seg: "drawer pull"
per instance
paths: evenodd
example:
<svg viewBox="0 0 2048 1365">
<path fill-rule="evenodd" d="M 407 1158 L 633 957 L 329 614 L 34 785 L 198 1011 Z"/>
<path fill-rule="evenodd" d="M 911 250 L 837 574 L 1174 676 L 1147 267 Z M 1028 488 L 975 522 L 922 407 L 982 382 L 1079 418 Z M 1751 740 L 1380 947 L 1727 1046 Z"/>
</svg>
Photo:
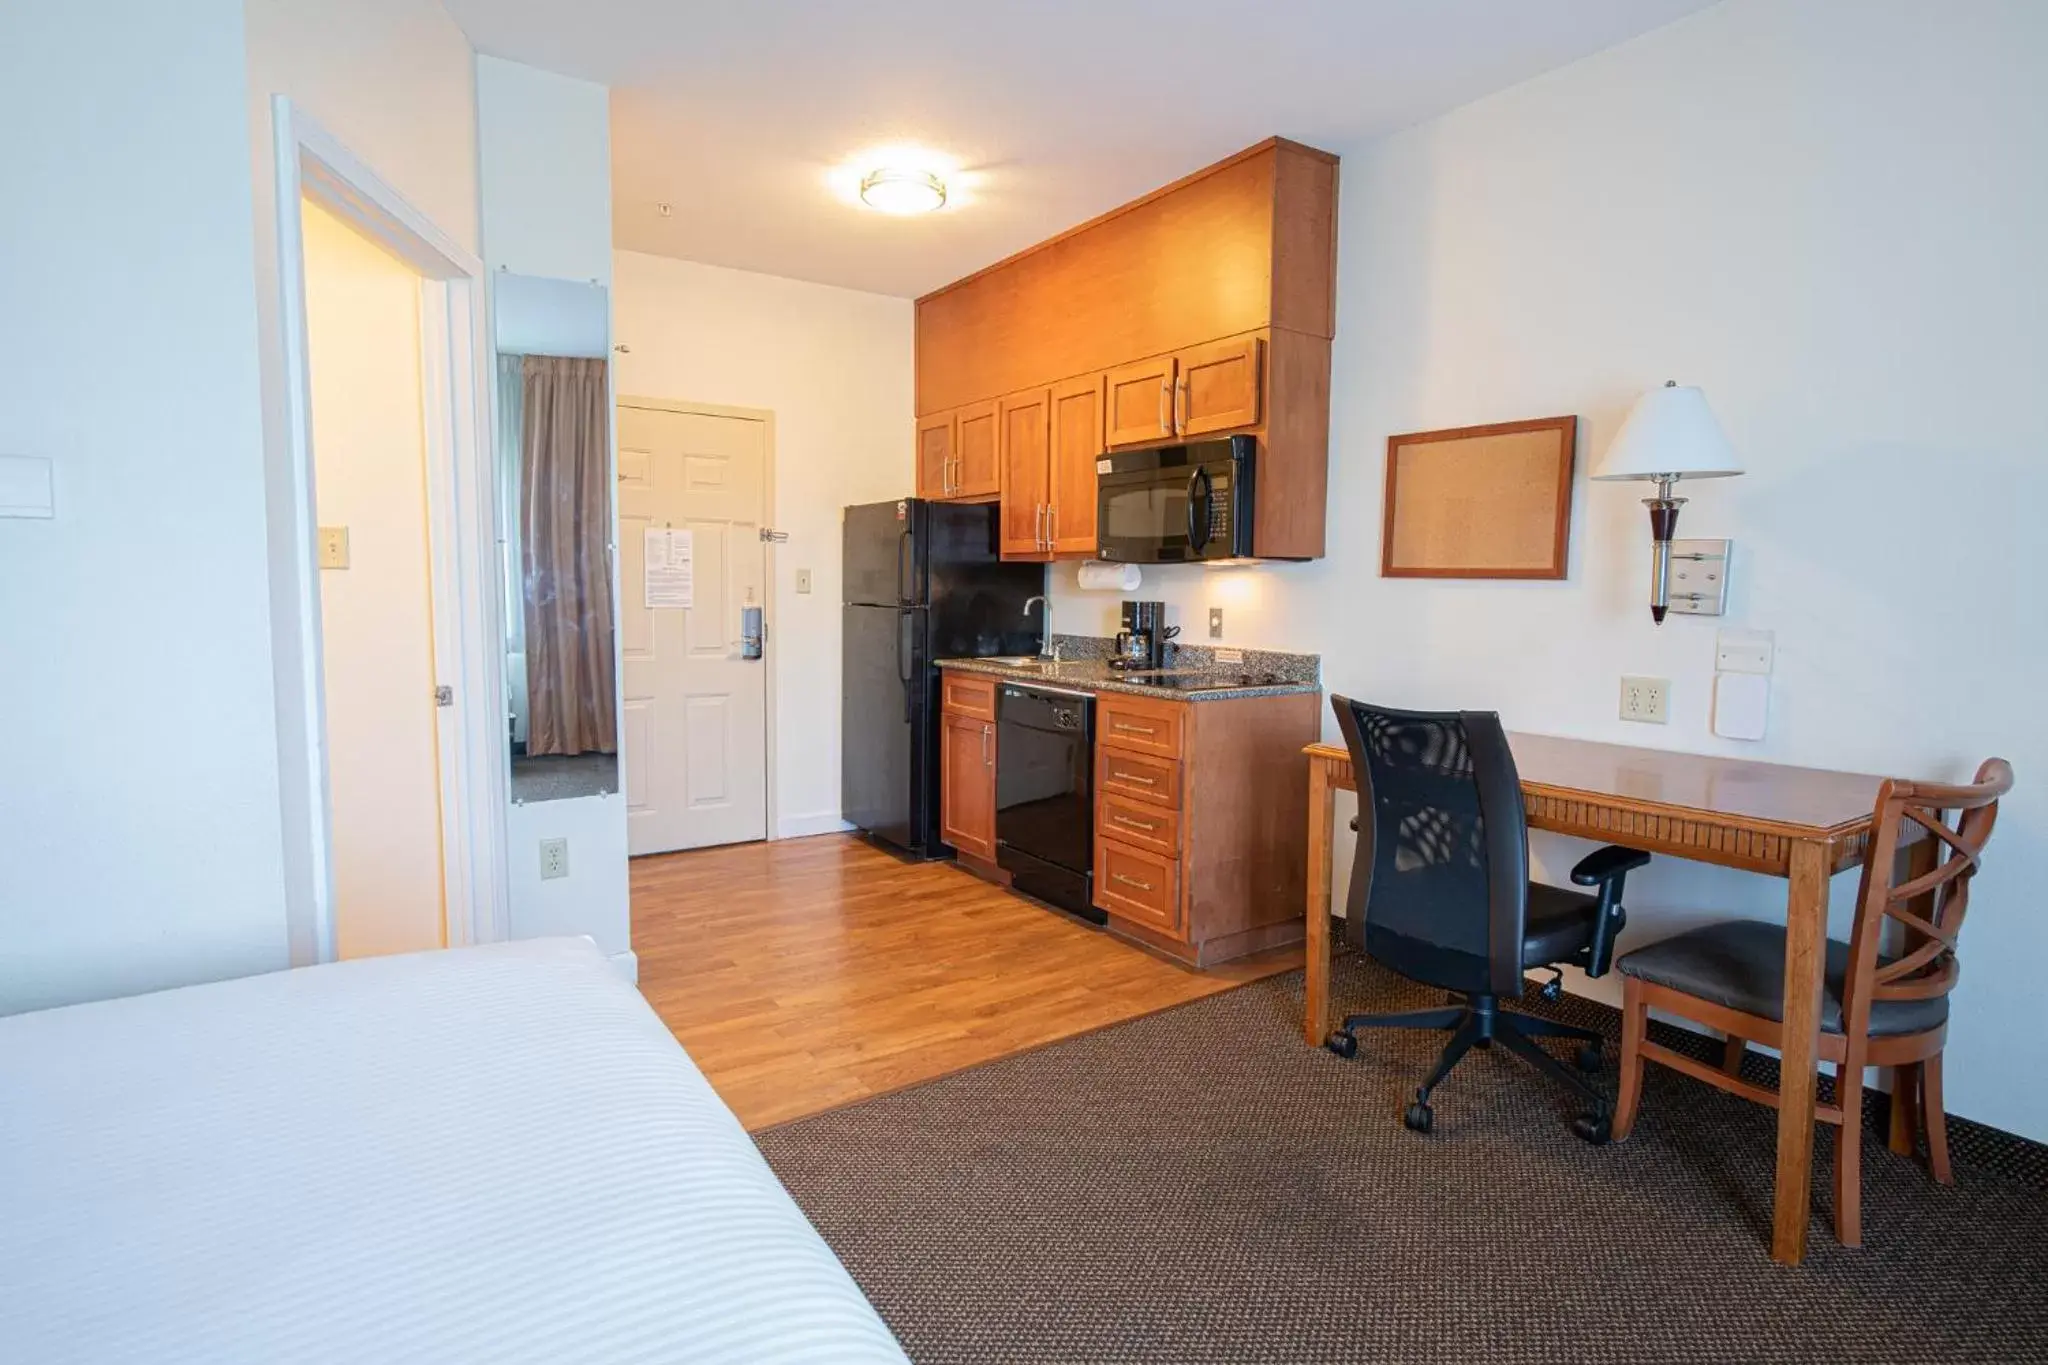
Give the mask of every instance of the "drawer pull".
<svg viewBox="0 0 2048 1365">
<path fill-rule="evenodd" d="M 1159 826 L 1155 823 L 1135 820 L 1119 814 L 1111 816 L 1114 822 L 1127 827 L 1148 832 L 1156 831 Z"/>
<path fill-rule="evenodd" d="M 1153 779 L 1119 770 L 1112 769 L 1111 775 L 1114 780 L 1121 782 L 1127 782 L 1148 787 L 1156 787 L 1157 782 Z"/>
<path fill-rule="evenodd" d="M 1146 735 L 1155 735 L 1159 732 L 1153 727 L 1132 725 L 1124 722 L 1112 722 L 1112 728 L 1122 732 Z"/>
<path fill-rule="evenodd" d="M 1112 874 L 1112 880 L 1122 884 L 1134 887 L 1147 892 L 1151 892 L 1155 890 L 1154 884 L 1133 878 L 1120 873 Z"/>
</svg>

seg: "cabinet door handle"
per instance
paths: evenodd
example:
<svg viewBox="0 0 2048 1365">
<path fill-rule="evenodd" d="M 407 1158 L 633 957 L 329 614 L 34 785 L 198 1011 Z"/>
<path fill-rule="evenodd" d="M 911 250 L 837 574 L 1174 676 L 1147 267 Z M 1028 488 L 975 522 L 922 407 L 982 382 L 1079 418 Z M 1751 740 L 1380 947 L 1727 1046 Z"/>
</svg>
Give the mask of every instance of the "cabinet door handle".
<svg viewBox="0 0 2048 1365">
<path fill-rule="evenodd" d="M 1058 520 L 1057 515 L 1059 509 L 1058 504 L 1050 504 L 1048 508 L 1048 519 L 1049 527 L 1047 537 L 1047 550 L 1053 549 L 1057 541 Z"/>
<path fill-rule="evenodd" d="M 1112 723 L 1112 728 L 1125 733 L 1140 734 L 1150 736 L 1155 735 L 1159 732 L 1152 727 L 1134 725 L 1119 721 Z"/>
<path fill-rule="evenodd" d="M 1119 770 L 1112 769 L 1110 774 L 1113 780 L 1131 783 L 1148 787 L 1155 787 L 1157 784 L 1155 780 Z"/>
<path fill-rule="evenodd" d="M 1172 381 L 1170 376 L 1163 376 L 1159 407 L 1160 429 L 1162 434 L 1172 434 L 1171 410 L 1172 400 Z"/>
<path fill-rule="evenodd" d="M 1183 374 L 1178 381 L 1175 388 L 1175 405 L 1174 422 L 1176 434 L 1184 434 L 1186 427 L 1186 412 L 1189 395 L 1188 379 Z"/>
<path fill-rule="evenodd" d="M 992 766 L 989 751 L 989 727 L 985 724 L 979 728 L 982 761 L 985 768 Z"/>
<path fill-rule="evenodd" d="M 1037 504 L 1036 529 L 1036 546 L 1041 549 L 1045 548 L 1048 538 L 1046 529 L 1048 508 L 1046 504 Z"/>
<path fill-rule="evenodd" d="M 1157 823 L 1140 821 L 1119 814 L 1111 817 L 1115 823 L 1131 828 L 1154 833 L 1158 828 Z"/>
<path fill-rule="evenodd" d="M 1112 880 L 1122 884 L 1134 887 L 1147 892 L 1155 891 L 1155 886 L 1151 883 L 1126 876 L 1120 873 L 1112 874 Z"/>
</svg>

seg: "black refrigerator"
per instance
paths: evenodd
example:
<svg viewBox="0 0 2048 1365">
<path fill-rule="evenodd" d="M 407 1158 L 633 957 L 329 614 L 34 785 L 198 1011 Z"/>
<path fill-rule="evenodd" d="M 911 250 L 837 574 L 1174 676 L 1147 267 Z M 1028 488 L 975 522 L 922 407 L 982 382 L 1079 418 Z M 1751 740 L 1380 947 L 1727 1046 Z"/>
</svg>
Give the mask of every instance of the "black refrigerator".
<svg viewBox="0 0 2048 1365">
<path fill-rule="evenodd" d="M 1042 608 L 1025 609 L 1030 597 L 1045 592 L 1045 565 L 999 561 L 997 505 L 906 500 L 845 508 L 843 530 L 842 817 L 874 838 L 907 853 L 928 857 L 944 853 L 939 837 L 938 658 L 1036 654 L 1041 646 Z"/>
</svg>

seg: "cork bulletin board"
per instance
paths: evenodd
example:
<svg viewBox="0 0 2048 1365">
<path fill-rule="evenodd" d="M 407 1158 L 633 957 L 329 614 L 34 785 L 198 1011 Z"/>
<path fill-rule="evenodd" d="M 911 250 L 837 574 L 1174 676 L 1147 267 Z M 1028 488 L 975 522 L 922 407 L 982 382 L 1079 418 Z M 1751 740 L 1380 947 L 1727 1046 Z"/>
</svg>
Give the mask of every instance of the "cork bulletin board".
<svg viewBox="0 0 2048 1365">
<path fill-rule="evenodd" d="M 1388 441 L 1382 550 L 1383 577 L 1429 577 L 1563 579 L 1566 575 L 1576 416 L 1552 418 L 1393 436 Z"/>
</svg>

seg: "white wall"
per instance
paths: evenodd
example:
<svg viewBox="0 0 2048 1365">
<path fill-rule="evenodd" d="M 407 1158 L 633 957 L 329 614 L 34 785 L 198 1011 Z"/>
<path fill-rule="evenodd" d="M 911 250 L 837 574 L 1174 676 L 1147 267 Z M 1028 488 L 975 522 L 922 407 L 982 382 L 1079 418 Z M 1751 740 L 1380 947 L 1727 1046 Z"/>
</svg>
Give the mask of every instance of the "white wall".
<svg viewBox="0 0 2048 1365">
<path fill-rule="evenodd" d="M 420 341 L 420 276 L 350 225 L 308 201 L 303 233 L 312 429 L 318 524 L 347 529 L 349 565 L 319 572 L 335 941 L 342 958 L 444 947 L 446 918 L 436 711 L 429 699 L 436 684 Z"/>
<path fill-rule="evenodd" d="M 2048 1139 L 2048 1091 L 2010 1084 L 2012 1040 L 2031 1029 L 2048 929 L 2035 904 L 2048 874 L 2048 727 L 2039 702 L 2048 634 L 2034 588 L 2048 568 L 2037 513 L 2048 496 L 2048 285 L 2039 236 L 2048 215 L 2048 7 L 2022 0 L 1939 6 L 1845 0 L 1736 0 L 1386 140 L 1345 152 L 1328 559 L 1256 572 L 1148 571 L 1145 596 L 1164 596 L 1199 640 L 1209 602 L 1224 603 L 1231 642 L 1321 651 L 1327 688 L 1401 706 L 1498 708 L 1511 728 L 1867 771 L 1961 779 L 1990 753 L 2012 759 L 2019 775 L 1973 901 L 1952 1033 L 1947 1101 L 1958 1113 Z M 1377 570 L 1381 477 L 1388 433 L 1568 412 L 1584 418 L 1569 582 L 1519 585 L 1383 580 Z M 1688 490 L 1680 533 L 1735 538 L 1729 624 L 1777 632 L 1769 739 L 1753 746 L 1714 739 L 1708 729 L 1714 620 L 1648 620 L 1645 490 L 1584 481 L 1637 391 L 1670 377 L 1703 385 L 1750 473 Z M 1664 859 L 1630 884 L 1635 943 L 1699 916 L 1782 913 L 1782 884 Z M 1661 730 L 1617 721 L 1617 677 L 1626 671 L 1672 678 L 1672 724 Z M 1069 570 L 1058 599 L 1067 621 L 1106 626 L 1115 600 L 1075 591 Z M 1540 840 L 1543 871 L 1560 880 L 1577 848 Z M 1838 929 L 1855 887 L 1835 884 Z"/>
<path fill-rule="evenodd" d="M 455 243 L 474 253 L 480 246 L 474 60 L 467 40 L 437 0 L 245 0 L 247 64 L 237 91 L 246 98 L 243 181 L 253 185 L 254 269 L 262 368 L 262 410 L 268 526 L 276 544 L 291 544 L 295 491 L 289 468 L 279 307 L 272 98 L 280 93 L 327 130 Z M 311 961 L 313 955 L 311 755 L 302 741 L 307 704 L 298 673 L 306 624 L 297 618 L 293 570 L 273 572 L 271 638 L 283 816 L 285 880 L 293 962 Z"/>
<path fill-rule="evenodd" d="M 607 87 L 480 54 L 475 61 L 479 115 L 484 256 L 492 272 L 609 283 L 612 274 L 609 97 Z"/>
<path fill-rule="evenodd" d="M 0 451 L 51 458 L 57 479 L 55 520 L 0 520 L 0 718 L 0 1012 L 274 969 L 286 963 L 267 607 L 242 16 L 237 0 L 78 0 L 0 10 L 0 186 Z"/>
<path fill-rule="evenodd" d="M 839 817 L 841 510 L 845 505 L 905 497 L 912 484 L 912 310 L 911 301 L 630 252 L 618 252 L 615 263 L 614 334 L 629 350 L 615 358 L 614 391 L 625 395 L 769 409 L 775 413 L 773 525 L 790 536 L 772 550 L 771 659 L 777 733 L 776 806 L 769 827 L 781 838 L 845 828 Z M 814 590 L 806 596 L 794 591 L 796 570 L 811 569 Z"/>
<path fill-rule="evenodd" d="M 610 355 L 606 289 L 611 285 L 609 99 L 607 88 L 482 55 L 476 61 L 485 261 L 491 268 L 499 348 L 536 354 Z M 630 940 L 626 804 L 623 781 L 608 795 L 512 805 L 507 816 L 511 933 L 516 938 L 556 934 L 587 934 L 616 959 L 629 976 L 637 973 Z M 538 844 L 555 837 L 568 840 L 568 876 L 541 881 Z M 523 675 L 523 653 L 513 662 Z"/>
</svg>

